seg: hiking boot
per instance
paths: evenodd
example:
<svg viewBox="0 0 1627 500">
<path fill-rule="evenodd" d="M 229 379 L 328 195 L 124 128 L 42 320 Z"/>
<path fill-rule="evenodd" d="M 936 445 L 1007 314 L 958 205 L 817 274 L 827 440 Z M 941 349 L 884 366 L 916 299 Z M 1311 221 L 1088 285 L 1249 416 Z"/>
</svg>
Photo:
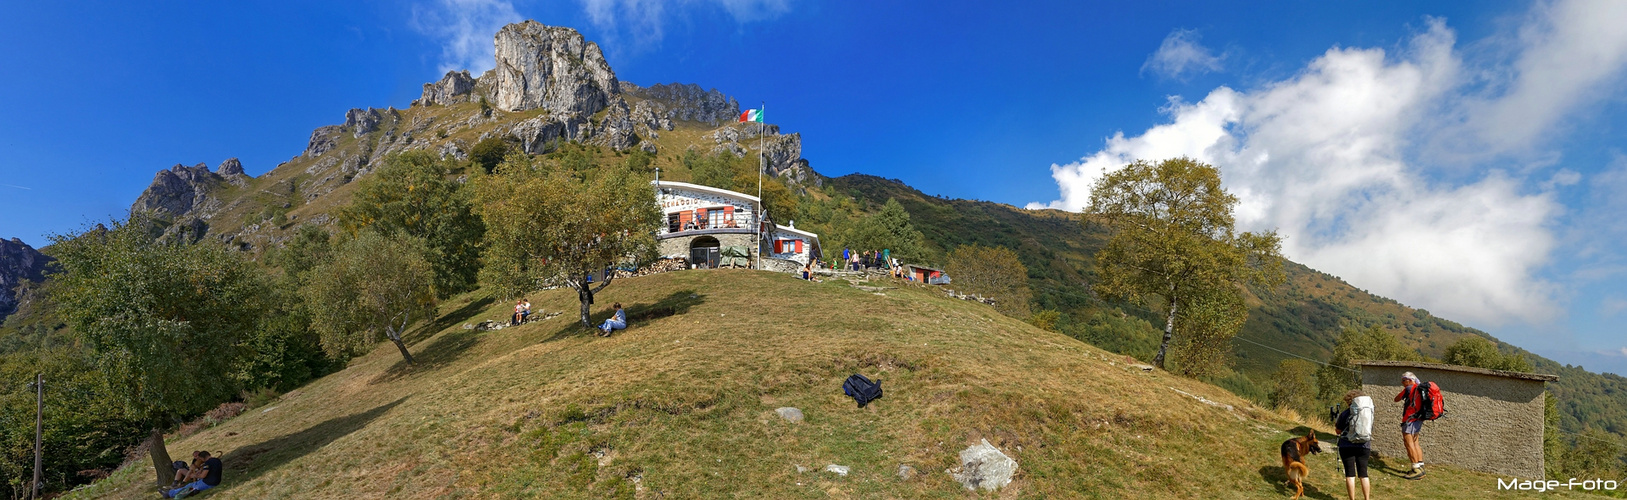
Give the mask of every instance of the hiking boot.
<svg viewBox="0 0 1627 500">
<path fill-rule="evenodd" d="M 1422 479 L 1425 475 L 1424 469 L 1420 468 L 1414 470 L 1411 474 L 1403 476 L 1405 479 L 1414 480 L 1418 480 Z"/>
</svg>

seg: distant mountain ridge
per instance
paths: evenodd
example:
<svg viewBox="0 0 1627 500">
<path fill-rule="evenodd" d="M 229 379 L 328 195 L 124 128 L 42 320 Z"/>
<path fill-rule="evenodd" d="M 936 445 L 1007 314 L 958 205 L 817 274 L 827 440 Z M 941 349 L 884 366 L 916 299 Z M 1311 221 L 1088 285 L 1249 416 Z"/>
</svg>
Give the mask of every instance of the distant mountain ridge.
<svg viewBox="0 0 1627 500">
<path fill-rule="evenodd" d="M 1533 363 L 1535 372 L 1560 375 L 1560 380 L 1548 385 L 1557 400 L 1562 430 L 1576 433 L 1589 426 L 1627 437 L 1627 379 L 1617 374 L 1588 372 L 1584 367 L 1563 364 L 1500 341 L 1491 335 L 1358 288 L 1337 277 L 1290 261 L 1285 267 L 1289 282 L 1275 289 L 1252 288 L 1248 297 L 1249 317 L 1233 346 L 1237 371 L 1247 379 L 1220 380 L 1216 383 L 1244 395 L 1263 398 L 1271 372 L 1291 353 L 1312 359 L 1329 360 L 1336 339 L 1344 327 L 1365 328 L 1376 325 L 1395 334 L 1403 344 L 1431 357 L 1441 357 L 1449 344 L 1471 335 L 1493 340 L 1502 352 L 1523 354 Z M 871 205 L 895 198 L 910 212 L 914 223 L 931 244 L 942 250 L 973 243 L 1013 247 L 1028 268 L 1036 305 L 1078 315 L 1091 313 L 1097 299 L 1090 290 L 1093 252 L 1106 242 L 1107 235 L 1082 224 L 1080 214 L 1048 209 L 1030 210 L 993 202 L 943 198 L 927 195 L 899 181 L 854 173 L 827 180 L 827 185 Z M 1156 345 L 1156 318 L 1150 311 L 1125 310 L 1150 320 L 1146 338 L 1117 340 L 1126 344 Z M 1072 318 L 1081 325 L 1090 318 Z"/>
</svg>

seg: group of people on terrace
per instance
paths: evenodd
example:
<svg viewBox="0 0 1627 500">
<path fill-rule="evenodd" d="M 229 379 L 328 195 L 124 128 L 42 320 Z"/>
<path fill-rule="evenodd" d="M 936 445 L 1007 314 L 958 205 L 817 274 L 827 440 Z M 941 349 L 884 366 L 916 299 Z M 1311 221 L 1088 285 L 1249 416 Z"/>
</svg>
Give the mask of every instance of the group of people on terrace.
<svg viewBox="0 0 1627 500">
<path fill-rule="evenodd" d="M 897 277 L 901 271 L 901 266 L 897 259 L 891 257 L 890 249 L 885 249 L 878 251 L 873 250 L 857 252 L 844 248 L 842 254 L 840 264 L 833 263 L 832 268 L 837 269 L 845 269 L 853 271 L 863 271 L 877 269 L 890 270 Z"/>
</svg>

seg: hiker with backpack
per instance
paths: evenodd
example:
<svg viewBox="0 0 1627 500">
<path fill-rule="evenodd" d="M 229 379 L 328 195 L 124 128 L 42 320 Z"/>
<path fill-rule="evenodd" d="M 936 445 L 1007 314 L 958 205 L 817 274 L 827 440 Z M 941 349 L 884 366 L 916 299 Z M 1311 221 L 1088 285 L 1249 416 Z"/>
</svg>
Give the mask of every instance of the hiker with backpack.
<svg viewBox="0 0 1627 500">
<path fill-rule="evenodd" d="M 1355 500 L 1356 480 L 1359 476 L 1364 500 L 1371 500 L 1371 485 L 1367 470 L 1370 454 L 1370 442 L 1372 438 L 1373 406 L 1371 399 L 1359 390 L 1350 390 L 1344 396 L 1344 402 L 1347 407 L 1335 420 L 1339 436 L 1338 447 L 1350 500 Z"/>
<path fill-rule="evenodd" d="M 1423 478 L 1425 474 L 1422 450 L 1417 438 L 1425 421 L 1437 419 L 1444 413 L 1438 386 L 1432 382 L 1421 382 L 1415 374 L 1409 371 L 1402 375 L 1403 390 L 1395 396 L 1394 401 L 1405 401 L 1403 408 L 1403 419 L 1401 424 L 1403 443 L 1409 459 L 1412 463 L 1412 471 L 1403 478 L 1414 480 Z"/>
</svg>

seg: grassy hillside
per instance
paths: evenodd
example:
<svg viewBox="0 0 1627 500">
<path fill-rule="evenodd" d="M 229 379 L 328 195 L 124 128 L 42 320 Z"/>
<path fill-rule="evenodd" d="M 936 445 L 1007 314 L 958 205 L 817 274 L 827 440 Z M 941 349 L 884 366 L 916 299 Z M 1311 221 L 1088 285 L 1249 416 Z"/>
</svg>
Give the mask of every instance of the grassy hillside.
<svg viewBox="0 0 1627 500">
<path fill-rule="evenodd" d="M 802 282 L 781 274 L 718 270 L 677 272 L 618 281 L 603 293 L 595 310 L 601 318 L 612 300 L 628 304 L 633 326 L 609 339 L 575 328 L 571 314 L 499 331 L 481 332 L 462 325 L 505 317 L 509 306 L 477 293 L 445 302 L 439 321 L 412 333 L 417 366 L 406 366 L 388 343 L 337 372 L 215 427 L 169 444 L 172 455 L 200 448 L 225 452 L 226 483 L 209 498 L 721 498 L 957 498 L 969 496 L 947 473 L 960 449 L 986 438 L 1021 464 L 1015 480 L 998 498 L 1267 498 L 1285 496 L 1276 445 L 1305 427 L 1204 383 L 1132 368 L 1123 357 L 997 314 L 989 306 L 947 298 L 935 289 L 899 283 Z M 1378 498 L 1502 498 L 1491 476 L 1439 468 L 1425 481 L 1401 481 L 1390 467 L 1374 473 Z M 150 498 L 150 467 L 141 460 L 69 498 Z M 887 396 L 862 411 L 840 392 L 841 380 L 855 371 L 882 379 Z M 1313 456 L 1310 498 L 1343 497 L 1334 457 Z M 571 311 L 575 295 L 556 289 L 530 297 L 544 312 Z M 799 407 L 807 416 L 803 423 L 787 423 L 773 412 L 780 406 Z M 852 467 L 846 477 L 818 471 L 831 463 Z M 897 475 L 901 464 L 920 472 L 906 481 Z"/>
<path fill-rule="evenodd" d="M 914 224 L 940 253 L 967 243 L 1006 246 L 1017 250 L 1028 271 L 1037 306 L 1065 312 L 1062 329 L 1108 348 L 1149 359 L 1162 319 L 1135 304 L 1106 304 L 1093 297 L 1089 288 L 1094 251 L 1106 242 L 1106 233 L 1084 227 L 1077 214 L 1053 210 L 1026 210 L 998 203 L 931 197 L 895 180 L 855 174 L 826 181 L 833 190 L 873 206 L 895 198 L 910 211 Z M 1250 397 L 1263 398 L 1271 372 L 1288 356 L 1263 345 L 1315 359 L 1327 360 L 1342 328 L 1379 325 L 1425 355 L 1438 358 L 1451 343 L 1473 334 L 1497 341 L 1488 334 L 1355 287 L 1334 276 L 1289 261 L 1285 267 L 1288 283 L 1276 289 L 1252 289 L 1248 302 L 1250 315 L 1233 346 L 1238 376 L 1221 382 L 1230 389 Z M 1562 429 L 1574 433 L 1591 426 L 1627 437 L 1627 377 L 1589 372 L 1579 366 L 1567 366 L 1498 341 L 1500 350 L 1525 354 L 1539 372 L 1561 375 L 1559 381 L 1550 385 L 1551 393 L 1558 399 Z M 1103 323 L 1121 310 L 1149 321 Z M 1111 325 L 1112 333 L 1099 331 Z"/>
</svg>

